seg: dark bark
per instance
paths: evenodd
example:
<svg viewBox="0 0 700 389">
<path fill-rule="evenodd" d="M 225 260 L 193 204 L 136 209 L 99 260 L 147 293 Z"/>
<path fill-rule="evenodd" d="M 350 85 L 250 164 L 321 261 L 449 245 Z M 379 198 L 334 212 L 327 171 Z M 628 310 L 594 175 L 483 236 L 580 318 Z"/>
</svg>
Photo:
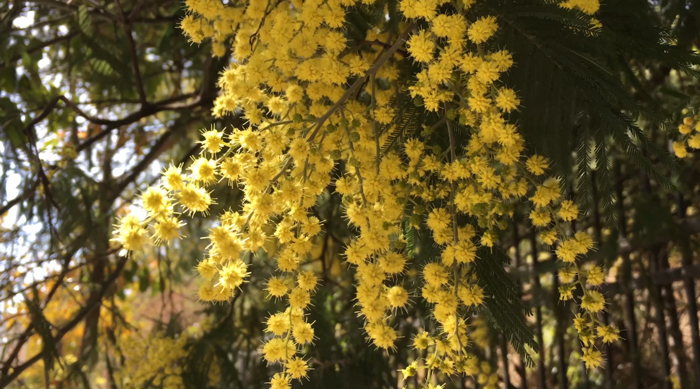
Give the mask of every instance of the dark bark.
<svg viewBox="0 0 700 389">
<path fill-rule="evenodd" d="M 509 367 L 508 356 L 508 342 L 504 334 L 500 334 L 499 338 L 500 340 L 501 357 L 503 366 L 503 381 L 506 388 L 510 387 Z"/>
<path fill-rule="evenodd" d="M 698 312 L 695 288 L 695 280 L 687 275 L 687 271 L 693 264 L 693 254 L 690 245 L 690 238 L 686 226 L 686 212 L 687 206 L 683 198 L 683 194 L 679 192 L 677 196 L 678 215 L 680 219 L 680 226 L 679 230 L 683 269 L 687 276 L 683 279 L 686 298 L 687 310 L 689 318 L 690 330 L 693 355 L 693 360 L 694 382 L 692 383 L 696 388 L 700 383 L 700 329 L 698 321 Z"/>
<path fill-rule="evenodd" d="M 540 349 L 538 361 L 538 387 L 542 389 L 546 388 L 546 373 L 543 334 L 542 315 L 541 306 L 539 302 L 542 301 L 541 296 L 541 284 L 537 270 L 538 264 L 538 254 L 536 236 L 534 227 L 530 227 L 530 238 L 532 259 L 533 263 L 532 265 L 535 275 L 533 279 L 534 290 L 535 304 L 536 330 L 537 342 Z"/>
<path fill-rule="evenodd" d="M 520 237 L 518 219 L 516 212 L 513 217 L 513 236 L 514 258 L 514 265 L 517 270 L 520 266 L 521 262 L 520 241 Z M 528 389 L 527 376 L 527 371 L 522 357 L 518 354 L 519 363 L 517 367 L 518 372 L 520 376 L 520 389 Z M 522 285 L 520 280 L 516 280 L 519 289 L 519 293 L 522 297 Z"/>
<path fill-rule="evenodd" d="M 565 306 L 559 302 L 559 277 L 555 274 L 553 278 L 553 306 L 556 319 L 556 323 L 555 336 L 557 345 L 559 381 L 557 387 L 562 388 L 568 388 L 567 369 L 568 371 L 565 335 L 567 324 Z"/>
<path fill-rule="evenodd" d="M 654 320 L 656 324 L 662 371 L 661 371 L 664 382 L 663 387 L 666 389 L 672 389 L 670 378 L 671 371 L 670 367 L 669 348 L 666 324 L 665 311 L 662 296 L 661 287 L 650 282 L 649 292 L 655 312 Z M 651 273 L 655 272 L 658 264 L 657 258 L 659 254 L 655 251 L 650 252 L 650 267 Z"/>
<path fill-rule="evenodd" d="M 680 327 L 677 308 L 677 302 L 674 293 L 673 285 L 670 283 L 663 286 L 662 291 L 663 300 L 669 321 L 668 326 L 669 333 L 673 341 L 673 351 L 678 361 L 677 368 L 678 375 L 680 380 L 681 388 L 689 388 L 689 380 L 687 370 L 687 358 L 685 353 L 683 337 Z M 661 254 L 657 258 L 659 266 L 657 269 L 663 271 L 669 269 L 668 253 L 664 249 Z"/>
<path fill-rule="evenodd" d="M 635 303 L 634 290 L 631 285 L 632 277 L 632 268 L 629 253 L 625 252 L 622 255 L 622 283 L 624 287 L 626 319 L 627 319 L 627 330 L 626 337 L 623 333 L 623 338 L 627 340 L 629 355 L 632 362 L 631 387 L 637 389 L 641 388 L 641 383 L 639 379 L 641 373 L 639 348 L 638 343 L 638 333 L 635 312 Z M 620 165 L 618 162 L 615 166 L 615 173 L 616 181 L 615 185 L 619 241 L 627 241 L 627 234 L 626 217 L 624 203 L 623 179 Z"/>
<path fill-rule="evenodd" d="M 599 199 L 596 170 L 592 170 L 591 173 L 593 204 L 593 217 L 594 239 L 599 251 L 603 244 L 603 238 L 601 218 L 599 206 Z M 612 348 L 609 343 L 605 343 L 604 347 L 606 356 L 605 381 L 607 388 L 612 388 L 614 381 L 613 375 L 614 369 L 614 357 Z M 609 267 L 607 258 L 600 257 L 597 264 L 607 271 Z M 609 316 L 606 310 L 603 314 L 604 324 L 609 325 Z M 608 299 L 608 303 L 612 304 L 612 300 Z"/>
</svg>

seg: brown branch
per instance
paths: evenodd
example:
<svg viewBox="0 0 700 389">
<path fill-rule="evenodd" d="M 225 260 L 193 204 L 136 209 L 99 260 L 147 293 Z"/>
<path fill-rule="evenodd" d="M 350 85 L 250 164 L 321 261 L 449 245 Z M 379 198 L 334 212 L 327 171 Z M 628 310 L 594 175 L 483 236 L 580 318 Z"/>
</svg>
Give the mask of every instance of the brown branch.
<svg viewBox="0 0 700 389">
<path fill-rule="evenodd" d="M 138 1 L 134 7 L 132 9 L 127 18 L 130 21 L 134 19 L 136 15 L 140 12 L 142 6 L 144 5 L 145 1 L 146 0 L 138 0 Z"/>
<path fill-rule="evenodd" d="M 59 208 L 51 193 L 50 182 L 45 172 L 39 151 L 36 145 L 37 139 L 35 132 L 33 131 L 36 124 L 50 114 L 56 106 L 60 96 L 51 99 L 43 111 L 32 120 L 22 131 L 24 135 L 28 138 L 29 142 L 28 146 L 25 151 L 26 151 L 29 157 L 35 159 L 37 166 L 37 180 L 43 185 L 45 198 L 47 203 L 47 207 L 48 223 L 52 235 L 55 229 L 54 228 L 51 213 L 51 206 L 53 206 L 57 209 Z"/>
<path fill-rule="evenodd" d="M 68 266 L 71 259 L 83 244 L 87 238 L 87 235 L 82 235 L 74 241 L 76 243 L 74 247 L 65 254 L 62 262 L 63 268 L 52 288 L 47 294 L 43 302 L 43 306 L 46 307 L 52 298 L 65 277 L 69 273 Z M 29 339 L 34 329 L 33 327 L 33 323 L 30 323 L 21 335 L 19 336 L 14 348 L 9 357 L 3 362 L 3 366 L 0 372 L 0 377 L 6 376 L 11 366 L 11 365 L 18 356 L 23 346 Z"/>
<path fill-rule="evenodd" d="M 70 32 L 63 36 L 57 37 L 48 41 L 42 42 L 24 51 L 24 53 L 31 54 L 42 50 L 47 47 L 66 40 L 69 40 L 78 35 L 78 32 Z M 0 63 L 0 71 L 4 70 L 7 67 L 11 64 L 13 64 L 23 58 L 21 53 L 14 56 L 7 62 Z"/>
<path fill-rule="evenodd" d="M 177 21 L 178 17 L 174 15 L 170 16 L 160 16 L 152 18 L 133 18 L 132 21 L 135 24 L 153 24 L 172 23 Z"/>
<path fill-rule="evenodd" d="M 73 319 L 60 328 L 55 335 L 52 343 L 57 343 L 70 331 L 80 323 L 92 310 L 98 306 L 102 299 L 106 294 L 108 290 L 120 275 L 128 259 L 127 257 L 121 257 L 117 267 L 107 280 L 103 284 L 101 289 L 91 296 L 87 304 L 82 308 L 78 312 Z M 5 388 L 21 374 L 27 369 L 42 358 L 44 352 L 39 352 L 29 359 L 20 365 L 14 368 L 11 374 L 4 374 L 0 380 L 0 389 Z"/>
<path fill-rule="evenodd" d="M 0 218 L 13 207 L 18 204 L 30 197 L 35 191 L 38 188 L 40 181 L 39 179 L 36 179 L 34 183 L 29 189 L 20 195 L 9 201 L 4 205 L 0 209 Z"/>
<path fill-rule="evenodd" d="M 385 49 L 390 49 L 391 45 L 385 42 L 378 40 L 369 41 L 365 40 L 361 40 L 363 41 L 357 41 L 358 45 L 358 48 L 363 45 L 372 45 L 381 46 Z M 396 52 L 397 53 L 404 57 L 408 56 L 407 50 L 397 49 Z"/>
<path fill-rule="evenodd" d="M 415 23 L 411 23 L 407 27 L 392 45 L 372 64 L 363 77 L 359 77 L 346 91 L 338 100 L 335 104 L 328 109 L 327 112 L 318 119 L 315 128 L 306 140 L 310 142 L 313 140 L 325 122 L 329 118 L 334 114 L 336 110 L 342 106 L 356 91 L 360 90 L 367 80 L 376 75 L 376 74 L 383 64 L 389 60 L 393 55 L 406 41 L 408 37 L 415 27 Z"/>
<path fill-rule="evenodd" d="M 132 169 L 131 173 L 118 184 L 114 192 L 114 197 L 112 201 L 118 197 L 125 188 L 131 183 L 155 160 L 166 150 L 168 149 L 168 144 L 175 129 L 170 129 L 162 135 L 156 142 L 151 149 L 141 161 Z"/>
<path fill-rule="evenodd" d="M 116 0 L 117 5 L 121 13 L 120 16 L 122 26 L 123 25 L 129 46 L 131 63 L 134 74 L 137 91 L 139 95 L 140 101 L 143 105 L 148 105 L 147 97 L 144 88 L 141 74 L 138 63 L 138 56 L 135 43 L 132 32 L 132 28 L 130 20 L 126 17 L 120 0 Z M 140 1 L 129 15 L 137 13 L 143 1 Z"/>
<path fill-rule="evenodd" d="M 50 7 L 71 11 L 75 11 L 77 10 L 77 6 L 75 6 L 58 1 L 52 0 L 31 0 L 30 3 L 45 5 Z"/>
<path fill-rule="evenodd" d="M 145 105 L 148 104 L 144 88 L 140 70 L 139 69 L 137 53 L 136 48 L 136 44 L 133 37 L 132 33 L 132 29 L 130 24 L 125 24 L 125 30 L 129 44 L 131 56 L 131 62 L 135 77 L 136 86 L 139 96 L 141 103 Z"/>
<path fill-rule="evenodd" d="M 29 26 L 20 28 L 11 28 L 4 30 L 0 31 L 0 34 L 17 32 L 22 31 L 26 31 L 34 29 L 55 23 L 66 19 L 71 17 L 70 13 L 56 18 L 38 22 Z"/>
<path fill-rule="evenodd" d="M 179 161 L 175 166 L 179 166 L 184 164 L 201 149 L 201 145 L 197 143 L 192 147 L 190 149 Z M 138 194 L 134 193 L 129 197 L 124 199 L 121 203 L 117 208 L 113 210 L 109 216 L 111 216 L 127 204 L 132 204 L 138 195 Z M 161 179 L 161 176 L 156 176 L 147 185 L 152 186 Z"/>
<path fill-rule="evenodd" d="M 37 281 L 25 286 L 24 288 L 12 292 L 12 293 L 0 298 L 0 302 L 9 300 L 10 299 L 17 295 L 25 292 L 39 286 L 52 279 L 57 278 L 61 278 L 62 274 L 58 273 L 47 276 L 41 280 Z M 69 268 L 64 271 L 68 273 L 79 269 L 96 261 L 102 260 L 106 258 L 110 255 L 115 254 L 123 248 L 120 246 L 110 250 L 102 255 L 96 256 Z"/>
<path fill-rule="evenodd" d="M 118 120 L 109 120 L 92 117 L 86 114 L 78 107 L 74 103 L 70 102 L 69 107 L 82 117 L 94 124 L 99 124 L 107 126 L 106 129 L 88 138 L 76 147 L 76 151 L 80 152 L 106 136 L 118 127 L 134 123 L 148 116 L 164 111 L 172 110 L 191 109 L 204 105 L 209 102 L 201 99 L 197 99 L 193 103 L 178 106 L 164 105 L 160 102 L 155 104 L 142 106 L 140 110 Z M 192 97 L 191 93 L 171 98 L 163 101 L 171 102 L 183 100 Z"/>
<path fill-rule="evenodd" d="M 112 127 L 118 127 L 136 122 L 143 118 L 162 111 L 173 109 L 173 107 L 162 105 L 159 103 L 147 106 L 137 111 L 132 113 L 121 119 L 113 120 L 100 118 L 91 116 L 84 112 L 73 102 L 61 95 L 58 98 L 66 104 L 66 106 L 91 123 Z M 191 96 L 179 96 L 175 99 L 169 99 L 169 101 L 179 100 L 183 100 Z"/>
<path fill-rule="evenodd" d="M 193 97 L 192 93 L 169 98 L 161 101 L 155 104 L 142 107 L 139 111 L 132 113 L 121 119 L 113 120 L 94 117 L 89 115 L 82 110 L 73 102 L 62 95 L 57 96 L 51 99 L 41 113 L 34 118 L 23 130 L 23 133 L 28 136 L 30 135 L 28 131 L 45 118 L 56 108 L 58 101 L 63 101 L 67 107 L 91 123 L 110 127 L 110 128 L 88 139 L 82 144 L 78 146 L 77 150 L 81 151 L 91 144 L 105 136 L 110 131 L 118 127 L 136 122 L 143 118 L 162 111 L 184 108 L 193 108 L 202 103 L 197 101 L 193 103 L 182 106 L 171 106 L 167 104 Z"/>
<path fill-rule="evenodd" d="M 106 125 L 107 129 L 86 139 L 85 141 L 76 147 L 76 151 L 80 152 L 107 135 L 113 130 L 119 126 L 133 123 L 143 118 L 162 111 L 170 110 L 174 111 L 183 110 L 188 110 L 209 105 L 214 99 L 216 95 L 216 79 L 211 76 L 211 69 L 214 64 L 213 60 L 209 58 L 205 71 L 201 86 L 197 95 L 197 99 L 191 103 L 177 106 L 166 105 L 174 102 L 181 101 L 194 96 L 190 93 L 172 97 L 158 102 L 154 104 L 142 106 L 140 110 L 120 120 L 112 121 L 93 118 L 81 111 L 76 105 L 71 102 L 73 110 L 92 123 Z M 221 67 L 226 62 L 220 61 Z"/>
</svg>

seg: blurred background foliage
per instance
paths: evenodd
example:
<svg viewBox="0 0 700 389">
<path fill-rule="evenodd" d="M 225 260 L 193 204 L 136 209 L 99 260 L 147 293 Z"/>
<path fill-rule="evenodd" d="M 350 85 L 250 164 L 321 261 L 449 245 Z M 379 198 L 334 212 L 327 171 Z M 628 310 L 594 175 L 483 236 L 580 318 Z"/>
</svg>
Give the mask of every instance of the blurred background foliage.
<svg viewBox="0 0 700 389">
<path fill-rule="evenodd" d="M 275 247 L 254 259 L 253 276 L 231 303 L 205 306 L 197 303 L 193 269 L 201 255 L 210 219 L 190 219 L 184 240 L 126 259 L 110 239 L 115 218 L 132 209 L 140 189 L 155 181 L 167 162 L 186 163 L 198 152 L 197 141 L 201 128 L 242 126 L 239 116 L 216 122 L 209 113 L 218 91 L 215 82 L 227 61 L 212 57 L 209 45 L 190 45 L 176 25 L 185 12 L 180 0 L 0 0 L 0 234 L 0 388 L 121 388 L 141 374 L 140 387 L 166 387 L 176 381 L 189 388 L 264 388 L 275 370 L 264 363 L 259 352 L 266 318 L 280 306 L 265 296 L 264 284 L 274 268 L 268 261 Z M 477 270 L 490 296 L 479 320 L 471 320 L 472 351 L 491 366 L 506 387 L 700 387 L 700 366 L 697 307 L 700 243 L 700 164 L 698 154 L 677 162 L 668 151 L 685 108 L 694 114 L 700 106 L 695 51 L 700 35 L 700 2 L 687 0 L 605 0 L 598 16 L 604 27 L 595 38 L 573 33 L 580 20 L 546 0 L 482 0 L 474 12 L 497 15 L 502 26 L 494 45 L 513 51 L 516 65 L 505 81 L 521 95 L 523 108 L 517 119 L 530 151 L 546 155 L 586 213 L 577 227 L 590 230 L 598 245 L 588 262 L 603 264 L 611 272 L 604 290 L 611 301 L 606 319 L 622 329 L 623 341 L 606 347 L 606 368 L 585 373 L 575 330 L 569 326 L 572 307 L 558 301 L 555 257 L 537 243 L 522 210 L 515 210 L 514 227 L 501 238 L 497 252 L 481 252 Z M 341 199 L 330 189 L 315 209 L 325 224 L 312 264 L 323 282 L 310 310 L 318 338 L 311 350 L 310 388 L 390 388 L 419 385 L 419 380 L 403 382 L 398 371 L 412 359 L 411 339 L 418 329 L 433 327 L 423 302 L 415 302 L 402 317 L 397 351 L 386 354 L 368 345 L 354 307 L 353 275 L 339 254 L 353 234 L 341 217 Z M 369 21 L 396 7 L 396 1 L 386 0 L 350 10 L 349 39 L 362 40 Z M 425 230 L 406 231 L 412 255 L 412 273 L 434 253 Z M 214 189 L 218 204 L 211 214 L 239 206 L 240 192 L 224 185 Z M 448 387 L 478 387 L 478 376 L 448 382 Z M 138 365 L 139 361 L 159 360 L 166 365 L 151 369 Z M 413 119 L 413 131 L 436 118 Z"/>
</svg>

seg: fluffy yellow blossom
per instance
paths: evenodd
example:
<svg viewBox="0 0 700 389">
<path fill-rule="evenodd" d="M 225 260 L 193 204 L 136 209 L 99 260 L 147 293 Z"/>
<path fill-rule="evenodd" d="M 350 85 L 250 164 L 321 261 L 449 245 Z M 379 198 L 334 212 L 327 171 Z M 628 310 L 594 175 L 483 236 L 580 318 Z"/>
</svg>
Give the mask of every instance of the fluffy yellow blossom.
<svg viewBox="0 0 700 389">
<path fill-rule="evenodd" d="M 282 335 L 286 334 L 289 329 L 289 322 L 287 317 L 282 313 L 279 313 L 272 315 L 268 318 L 266 331 L 274 334 L 278 336 L 282 336 Z"/>
<path fill-rule="evenodd" d="M 183 369 L 186 363 L 187 351 L 186 347 L 189 340 L 188 334 L 182 334 L 176 338 L 165 337 L 161 332 L 144 340 L 133 333 L 125 337 L 118 339 L 122 363 L 121 368 L 115 372 L 115 379 L 119 382 L 125 382 L 129 388 L 137 388 L 147 386 L 157 382 L 162 383 L 161 388 L 181 388 L 185 386 L 182 377 Z"/>
<path fill-rule="evenodd" d="M 404 379 L 409 378 L 415 375 L 418 371 L 418 366 L 417 361 L 414 361 L 405 368 L 403 369 L 399 369 L 399 372 L 401 372 Z"/>
<path fill-rule="evenodd" d="M 480 242 L 482 246 L 491 247 L 495 244 L 496 240 L 495 236 L 496 235 L 491 232 L 485 232 L 482 236 Z"/>
<path fill-rule="evenodd" d="M 479 305 L 483 303 L 484 298 L 484 294 L 483 290 L 480 286 L 476 285 L 466 285 L 461 287 L 458 291 L 459 298 L 466 306 L 470 306 Z"/>
<path fill-rule="evenodd" d="M 542 207 L 546 206 L 560 197 L 561 193 L 558 179 L 549 178 L 540 186 L 538 186 L 534 195 L 531 199 L 536 206 Z"/>
<path fill-rule="evenodd" d="M 296 308 L 304 308 L 310 304 L 310 292 L 299 287 L 293 289 L 289 294 L 289 303 L 291 307 Z"/>
<path fill-rule="evenodd" d="M 182 175 L 181 166 L 175 166 L 171 164 L 163 173 L 164 183 L 165 187 L 170 190 L 181 190 L 184 186 L 184 180 Z"/>
<path fill-rule="evenodd" d="M 559 297 L 561 301 L 565 301 L 569 300 L 573 298 L 573 293 L 575 290 L 575 285 L 563 285 L 559 287 Z"/>
<path fill-rule="evenodd" d="M 557 232 L 554 228 L 550 230 L 544 231 L 540 234 L 540 238 L 544 243 L 548 245 L 552 245 L 557 239 Z"/>
<path fill-rule="evenodd" d="M 581 359 L 585 362 L 587 369 L 594 369 L 602 365 L 602 356 L 601 352 L 593 348 L 593 346 L 583 347 L 583 355 Z"/>
<path fill-rule="evenodd" d="M 682 142 L 673 142 L 672 144 L 673 150 L 675 154 L 678 158 L 683 158 L 687 157 L 688 153 L 684 143 Z"/>
<path fill-rule="evenodd" d="M 206 213 L 212 201 L 210 195 L 205 189 L 192 184 L 186 184 L 180 191 L 178 194 L 178 202 L 185 207 L 189 214 L 193 214 L 196 212 Z"/>
<path fill-rule="evenodd" d="M 496 64 L 500 72 L 504 72 L 511 68 L 514 64 L 512 56 L 508 51 L 504 50 L 500 50 L 491 54 L 489 58 L 492 61 Z"/>
<path fill-rule="evenodd" d="M 543 227 L 548 225 L 551 221 L 551 215 L 549 211 L 545 209 L 541 208 L 539 209 L 533 210 L 530 214 L 529 218 L 531 219 L 533 225 L 539 227 Z"/>
<path fill-rule="evenodd" d="M 306 377 L 309 369 L 308 365 L 306 361 L 300 358 L 294 358 L 286 364 L 286 370 L 289 374 L 292 379 L 300 379 Z"/>
<path fill-rule="evenodd" d="M 425 266 L 423 272 L 423 277 L 429 284 L 438 285 L 438 286 L 447 283 L 448 279 L 448 274 L 445 268 L 441 264 L 435 263 L 430 263 Z"/>
<path fill-rule="evenodd" d="M 695 134 L 688 138 L 688 146 L 694 149 L 700 149 L 700 134 Z"/>
<path fill-rule="evenodd" d="M 595 266 L 589 270 L 587 274 L 587 282 L 588 284 L 593 286 L 597 286 L 603 283 L 604 279 L 604 274 L 603 269 L 599 266 Z"/>
<path fill-rule="evenodd" d="M 584 254 L 593 247 L 594 243 L 593 239 L 587 232 L 580 231 L 575 234 L 574 238 L 576 243 L 576 248 L 577 254 Z"/>
<path fill-rule="evenodd" d="M 157 214 L 164 211 L 168 208 L 170 204 L 170 200 L 167 195 L 165 191 L 157 187 L 149 187 L 141 196 L 144 208 L 148 211 L 153 214 Z"/>
<path fill-rule="evenodd" d="M 515 93 L 512 89 L 506 88 L 501 88 L 498 92 L 496 99 L 496 106 L 506 113 L 508 113 L 515 109 L 519 106 L 520 102 Z M 492 63 L 496 64 L 497 69 L 501 70 L 496 63 L 492 61 Z"/>
<path fill-rule="evenodd" d="M 268 280 L 267 286 L 267 290 L 270 296 L 277 297 L 281 297 L 287 294 L 288 288 L 283 279 L 277 277 L 273 277 Z"/>
<path fill-rule="evenodd" d="M 574 220 L 578 217 L 579 210 L 577 205 L 572 202 L 574 201 L 567 200 L 562 202 L 558 214 L 561 219 L 565 221 L 569 221 Z"/>
<path fill-rule="evenodd" d="M 598 336 L 602 338 L 605 343 L 611 343 L 617 341 L 619 338 L 619 329 L 612 326 L 607 325 L 605 326 L 597 326 L 597 332 Z"/>
<path fill-rule="evenodd" d="M 484 42 L 490 38 L 496 31 L 498 27 L 495 17 L 488 17 L 483 17 L 472 23 L 468 30 L 468 36 L 471 41 L 478 44 Z"/>
<path fill-rule="evenodd" d="M 291 389 L 290 380 L 289 376 L 286 375 L 281 373 L 276 373 L 272 378 L 270 382 L 270 388 L 273 389 Z"/>
<path fill-rule="evenodd" d="M 119 220 L 115 232 L 116 237 L 112 239 L 122 245 L 125 250 L 132 251 L 141 251 L 149 242 L 146 229 L 142 226 L 142 222 L 136 217 L 132 215 L 128 215 Z"/>
<path fill-rule="evenodd" d="M 313 328 L 310 323 L 303 322 L 305 323 L 298 323 L 294 325 L 293 336 L 296 342 L 303 345 L 312 342 L 314 338 L 314 332 Z"/>
<path fill-rule="evenodd" d="M 180 237 L 179 230 L 184 224 L 175 217 L 169 216 L 171 217 L 165 216 L 157 219 L 157 221 L 153 226 L 154 232 L 153 237 L 155 243 L 159 244 L 162 242 L 167 242 L 179 237 Z"/>
<path fill-rule="evenodd" d="M 561 7 L 569 9 L 574 9 L 574 8 L 578 9 L 587 14 L 592 15 L 598 11 L 600 7 L 600 0 L 567 0 L 560 3 Z"/>
<path fill-rule="evenodd" d="M 570 239 L 560 243 L 560 244 L 555 251 L 558 258 L 563 261 L 569 263 L 574 263 L 576 259 L 578 252 L 578 248 L 579 246 L 575 239 Z"/>
<path fill-rule="evenodd" d="M 247 271 L 247 265 L 243 261 L 239 260 L 235 260 L 235 261 L 227 263 L 219 272 L 220 279 L 218 285 L 222 287 L 230 289 L 234 289 L 238 287 L 242 284 L 249 273 Z"/>
<path fill-rule="evenodd" d="M 528 159 L 526 163 L 527 168 L 529 172 L 537 176 L 542 175 L 549 166 L 547 160 L 542 156 L 538 155 L 534 155 Z"/>
<path fill-rule="evenodd" d="M 428 348 L 433 342 L 428 332 L 423 331 L 414 337 L 413 343 L 413 347 L 418 350 L 424 350 Z"/>
<path fill-rule="evenodd" d="M 559 279 L 564 283 L 569 283 L 573 282 L 578 273 L 576 267 L 572 266 L 564 266 L 559 272 Z"/>
<path fill-rule="evenodd" d="M 218 274 L 219 270 L 215 262 L 211 260 L 203 260 L 198 263 L 197 268 L 198 273 L 204 278 L 208 280 L 212 279 L 216 275 Z"/>
<path fill-rule="evenodd" d="M 423 331 L 413 339 L 416 350 L 428 350 L 421 363 L 445 374 L 472 372 L 487 389 L 499 382 L 489 365 L 479 365 L 466 357 L 467 327 L 463 310 L 483 303 L 486 297 L 476 274 L 477 248 L 493 252 L 512 218 L 514 205 L 530 200 L 532 225 L 551 229 L 538 231 L 543 242 L 556 248 L 557 257 L 568 264 L 561 272 L 561 297 L 571 300 L 577 275 L 575 261 L 594 247 L 590 236 L 580 231 L 571 239 L 557 233 L 553 226 L 558 220 L 571 221 L 578 217 L 578 205 L 563 199 L 558 179 L 544 175 L 550 166 L 543 155 L 528 156 L 523 137 L 510 114 L 521 105 L 518 96 L 501 78 L 515 65 L 510 51 L 483 45 L 499 31 L 495 16 L 473 14 L 474 0 L 464 0 L 455 8 L 443 0 L 399 0 L 400 24 L 383 17 L 371 22 L 361 43 L 344 30 L 348 10 L 358 4 L 373 4 L 374 0 L 348 0 L 271 2 L 244 1 L 235 6 L 211 0 L 186 0 L 187 14 L 179 25 L 194 44 L 210 40 L 214 56 L 225 55 L 229 41 L 233 57 L 218 79 L 219 93 L 211 113 L 217 118 L 240 113 L 245 122 L 239 129 L 202 131 L 202 151 L 182 174 L 182 166 L 169 166 L 163 173 L 162 185 L 146 190 L 142 199 L 150 218 L 119 220 L 114 239 L 128 250 L 142 250 L 151 242 L 147 232 L 152 224 L 156 244 L 179 237 L 180 215 L 214 212 L 213 186 L 223 182 L 241 193 L 241 208 L 218 215 L 220 222 L 210 230 L 205 258 L 198 263 L 200 301 L 212 302 L 227 301 L 250 275 L 248 268 L 262 265 L 257 254 L 267 250 L 274 271 L 266 283 L 266 294 L 285 306 L 266 318 L 267 343 L 261 349 L 265 361 L 281 365 L 269 383 L 273 389 L 290 389 L 292 381 L 308 376 L 309 365 L 301 354 L 314 337 L 313 323 L 305 321 L 319 277 L 308 264 L 317 254 L 326 227 L 318 220 L 317 200 L 334 191 L 341 197 L 343 218 L 356 235 L 342 247 L 342 256 L 355 271 L 356 293 L 354 302 L 368 339 L 378 348 L 391 350 L 398 336 L 394 320 L 409 303 L 404 277 L 423 277 L 418 297 L 430 305 L 430 315 L 443 331 L 432 336 Z M 440 256 L 416 269 L 406 263 L 411 257 L 407 230 L 427 227 Z M 587 290 L 581 303 L 588 324 L 606 303 L 598 291 Z M 599 8 L 598 0 L 567 0 L 560 5 L 593 15 Z M 408 111 L 416 111 L 424 121 L 418 131 L 407 133 Z M 469 142 L 455 143 L 456 122 L 469 128 Z M 593 326 L 578 332 L 584 345 L 596 340 Z M 409 110 L 399 104 L 403 90 L 413 99 Z M 595 285 L 596 272 L 582 273 L 589 285 Z M 420 364 L 414 362 L 403 371 L 409 377 Z"/>
<path fill-rule="evenodd" d="M 433 58 L 433 54 L 435 50 L 435 43 L 429 32 L 426 30 L 422 30 L 418 33 L 413 35 L 408 41 L 408 50 L 411 55 L 416 61 L 425 63 L 430 62 Z"/>
<path fill-rule="evenodd" d="M 262 350 L 264 359 L 269 362 L 275 362 L 280 361 L 285 359 L 287 355 L 294 355 L 296 346 L 294 342 L 286 341 L 283 339 L 276 337 L 270 340 L 264 345 Z"/>
<path fill-rule="evenodd" d="M 388 107 L 382 107 L 378 109 L 374 112 L 374 117 L 377 122 L 381 124 L 387 124 L 391 122 L 393 117 L 393 110 Z"/>
<path fill-rule="evenodd" d="M 191 175 L 194 180 L 202 183 L 206 185 L 216 181 L 217 180 L 216 175 L 216 161 L 205 158 L 196 158 L 192 163 L 189 169 L 191 171 Z"/>
<path fill-rule="evenodd" d="M 399 286 L 395 286 L 390 288 L 387 292 L 387 299 L 389 303 L 392 308 L 403 308 L 407 304 L 408 300 L 408 293 L 403 287 Z"/>
<path fill-rule="evenodd" d="M 587 291 L 584 295 L 581 302 L 581 307 L 584 309 L 593 313 L 601 311 L 605 308 L 605 300 L 603 296 L 600 292 L 594 291 Z"/>
<path fill-rule="evenodd" d="M 402 273 L 405 267 L 406 259 L 399 253 L 390 252 L 380 257 L 379 262 L 381 269 L 385 272 L 389 274 L 393 274 Z"/>
<path fill-rule="evenodd" d="M 199 142 L 203 145 L 206 150 L 213 154 L 215 154 L 221 151 L 224 145 L 223 136 L 223 131 L 218 131 L 214 129 L 203 131 L 202 134 L 203 140 Z"/>
</svg>

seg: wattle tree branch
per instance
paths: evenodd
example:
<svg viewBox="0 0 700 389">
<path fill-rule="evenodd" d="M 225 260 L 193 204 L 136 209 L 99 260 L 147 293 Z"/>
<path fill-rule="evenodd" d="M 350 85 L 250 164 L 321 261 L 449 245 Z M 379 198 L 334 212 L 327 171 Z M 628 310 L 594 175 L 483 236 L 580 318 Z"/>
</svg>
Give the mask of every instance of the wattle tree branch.
<svg viewBox="0 0 700 389">
<path fill-rule="evenodd" d="M 102 285 L 100 290 L 91 295 L 88 301 L 71 320 L 59 329 L 53 339 L 54 344 L 58 342 L 69 332 L 74 328 L 94 309 L 99 305 L 106 294 L 108 290 L 121 274 L 129 258 L 121 256 L 116 268 L 109 277 Z M 19 366 L 14 367 L 11 373 L 7 374 L 3 373 L 2 377 L 0 377 L 0 389 L 7 387 L 11 383 L 23 372 L 43 357 L 44 353 L 41 351 L 30 358 Z"/>
</svg>

